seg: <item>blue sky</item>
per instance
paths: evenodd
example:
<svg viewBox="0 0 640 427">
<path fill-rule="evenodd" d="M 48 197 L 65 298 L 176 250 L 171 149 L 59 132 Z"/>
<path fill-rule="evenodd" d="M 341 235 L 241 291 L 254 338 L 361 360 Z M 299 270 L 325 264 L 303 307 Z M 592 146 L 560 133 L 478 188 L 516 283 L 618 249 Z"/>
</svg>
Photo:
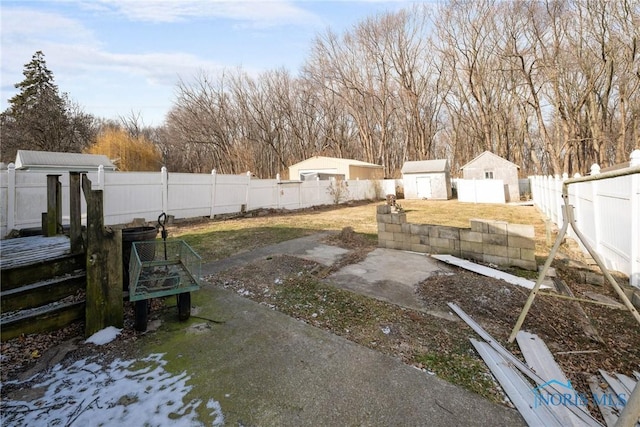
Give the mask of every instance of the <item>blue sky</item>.
<svg viewBox="0 0 640 427">
<path fill-rule="evenodd" d="M 1 111 L 8 107 L 8 99 L 16 93 L 14 84 L 23 80 L 22 70 L 36 51 L 41 50 L 61 92 L 65 92 L 87 112 L 99 117 L 116 119 L 139 113 L 146 125 L 160 125 L 171 107 L 178 78 L 188 80 L 202 71 L 213 73 L 223 69 L 240 67 L 254 75 L 266 70 L 284 67 L 296 74 L 308 54 L 313 37 L 329 28 L 340 34 L 368 16 L 408 6 L 412 2 L 399 0 L 337 1 L 293 1 L 271 0 L 254 1 L 176 0 L 105 0 L 5 1 L 0 3 Z"/>
</svg>

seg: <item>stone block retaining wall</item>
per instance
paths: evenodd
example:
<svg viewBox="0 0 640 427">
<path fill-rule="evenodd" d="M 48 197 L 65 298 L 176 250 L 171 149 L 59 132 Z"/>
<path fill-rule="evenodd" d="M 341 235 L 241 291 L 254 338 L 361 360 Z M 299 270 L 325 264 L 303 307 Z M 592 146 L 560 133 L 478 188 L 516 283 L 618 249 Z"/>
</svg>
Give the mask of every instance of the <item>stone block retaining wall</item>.
<svg viewBox="0 0 640 427">
<path fill-rule="evenodd" d="M 448 254 L 467 259 L 504 266 L 513 266 L 536 271 L 534 229 L 532 225 L 511 224 L 506 222 L 480 219 L 470 219 L 470 228 L 461 228 L 445 226 L 422 224 L 412 224 L 406 222 L 406 213 L 400 212 L 392 212 L 392 207 L 387 205 L 377 206 L 378 242 L 379 247 L 425 253 Z"/>
</svg>

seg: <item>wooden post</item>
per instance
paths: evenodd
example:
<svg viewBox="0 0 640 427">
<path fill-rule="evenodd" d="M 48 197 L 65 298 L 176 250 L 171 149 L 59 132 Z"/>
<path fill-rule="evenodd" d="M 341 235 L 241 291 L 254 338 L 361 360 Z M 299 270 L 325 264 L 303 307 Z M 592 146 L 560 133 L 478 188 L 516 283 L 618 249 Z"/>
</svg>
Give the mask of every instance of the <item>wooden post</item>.
<svg viewBox="0 0 640 427">
<path fill-rule="evenodd" d="M 122 256 L 122 239 L 121 230 L 105 229 L 103 213 L 103 195 L 102 190 L 91 190 L 91 181 L 83 174 L 82 187 L 87 203 L 87 246 L 86 255 L 87 279 L 85 336 L 89 336 L 108 326 L 123 327 Z"/>
<path fill-rule="evenodd" d="M 43 234 L 47 237 L 55 236 L 58 231 L 58 216 L 59 206 L 58 208 L 59 193 L 58 179 L 60 175 L 47 175 L 47 207 L 46 224 L 42 224 L 47 228 L 43 228 Z"/>
<path fill-rule="evenodd" d="M 83 252 L 82 228 L 81 221 L 81 188 L 80 183 L 81 177 L 80 172 L 70 172 L 69 177 L 70 207 L 70 227 L 69 234 L 70 238 L 71 252 L 74 254 Z"/>
<path fill-rule="evenodd" d="M 56 234 L 60 234 L 60 235 L 64 234 L 64 231 L 62 223 L 62 183 L 57 179 L 56 186 Z"/>
<path fill-rule="evenodd" d="M 15 229 L 16 211 L 16 171 L 14 163 L 10 163 L 7 168 L 8 174 L 7 191 L 7 217 L 7 231 L 10 232 Z"/>
</svg>

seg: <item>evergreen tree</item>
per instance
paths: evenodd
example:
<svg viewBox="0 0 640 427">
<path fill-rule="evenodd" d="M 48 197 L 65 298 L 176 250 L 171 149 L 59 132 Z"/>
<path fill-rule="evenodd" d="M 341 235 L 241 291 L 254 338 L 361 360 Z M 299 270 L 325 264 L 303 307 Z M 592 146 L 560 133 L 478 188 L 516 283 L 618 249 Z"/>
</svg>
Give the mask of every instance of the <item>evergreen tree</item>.
<svg viewBox="0 0 640 427">
<path fill-rule="evenodd" d="M 52 72 L 48 68 L 42 52 L 37 50 L 29 63 L 24 65 L 24 80 L 14 85 L 20 91 L 9 100 L 9 107 L 0 117 L 2 148 L 1 159 L 6 162 L 12 162 L 18 149 L 71 152 L 79 152 L 96 136 L 92 117 L 84 113 L 74 104 L 70 102 L 66 94 L 60 94 Z"/>
</svg>

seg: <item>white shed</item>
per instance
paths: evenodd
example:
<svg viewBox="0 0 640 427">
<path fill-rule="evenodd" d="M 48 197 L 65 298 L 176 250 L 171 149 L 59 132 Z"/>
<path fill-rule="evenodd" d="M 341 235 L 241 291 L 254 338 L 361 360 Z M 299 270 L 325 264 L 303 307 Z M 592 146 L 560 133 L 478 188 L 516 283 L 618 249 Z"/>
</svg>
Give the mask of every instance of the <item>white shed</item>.
<svg viewBox="0 0 640 427">
<path fill-rule="evenodd" d="M 349 180 L 362 179 L 380 179 L 384 178 L 384 173 L 383 166 L 357 160 L 318 156 L 315 156 L 290 166 L 289 167 L 289 180 L 321 179 L 329 179 L 333 177 Z"/>
<path fill-rule="evenodd" d="M 413 161 L 406 161 L 401 170 L 403 178 L 404 194 L 406 199 L 426 199 L 447 200 L 452 198 L 452 190 L 450 174 L 450 167 L 447 159 L 437 159 L 435 160 Z"/>
</svg>

